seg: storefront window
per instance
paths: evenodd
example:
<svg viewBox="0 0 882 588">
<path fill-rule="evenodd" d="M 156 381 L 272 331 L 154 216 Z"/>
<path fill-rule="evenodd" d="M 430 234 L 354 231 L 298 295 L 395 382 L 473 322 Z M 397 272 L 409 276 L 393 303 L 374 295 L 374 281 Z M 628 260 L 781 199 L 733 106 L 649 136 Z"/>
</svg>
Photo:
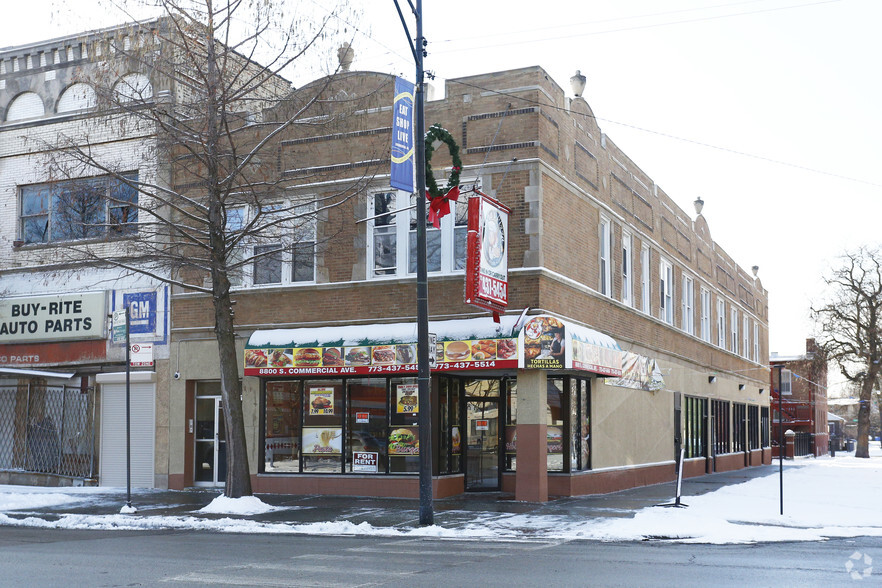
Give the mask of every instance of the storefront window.
<svg viewBox="0 0 882 588">
<path fill-rule="evenodd" d="M 591 469 L 591 462 L 590 458 L 591 450 L 591 425 L 590 394 L 590 380 L 582 379 L 579 382 L 579 392 L 581 435 L 580 461 L 579 468 L 583 470 Z"/>
<path fill-rule="evenodd" d="M 565 415 L 566 417 L 564 378 L 548 378 L 547 383 L 547 419 L 546 423 L 547 447 L 547 472 L 557 472 L 564 471 L 564 443 Z"/>
<path fill-rule="evenodd" d="M 303 383 L 305 407 L 302 433 L 303 453 L 303 472 L 317 472 L 338 473 L 342 472 L 342 462 L 344 398 L 342 381 L 337 380 L 326 380 L 322 381 L 307 381 Z"/>
<path fill-rule="evenodd" d="M 508 392 L 506 406 L 505 448 L 505 471 L 516 471 L 516 450 L 517 402 L 517 385 L 516 381 L 508 381 Z"/>
<path fill-rule="evenodd" d="M 416 378 L 397 378 L 391 380 L 391 391 L 392 409 L 388 439 L 389 473 L 419 473 L 419 442 L 418 415 L 419 411 L 417 382 Z"/>
<path fill-rule="evenodd" d="M 381 378 L 348 379 L 347 384 L 349 397 L 347 426 L 346 471 L 356 473 L 385 473 L 387 462 L 386 424 L 387 420 L 387 397 L 386 380 Z"/>
<path fill-rule="evenodd" d="M 300 417 L 302 401 L 300 381 L 279 381 L 266 383 L 265 472 L 289 473 L 299 471 L 299 458 L 301 445 L 300 424 Z"/>
</svg>

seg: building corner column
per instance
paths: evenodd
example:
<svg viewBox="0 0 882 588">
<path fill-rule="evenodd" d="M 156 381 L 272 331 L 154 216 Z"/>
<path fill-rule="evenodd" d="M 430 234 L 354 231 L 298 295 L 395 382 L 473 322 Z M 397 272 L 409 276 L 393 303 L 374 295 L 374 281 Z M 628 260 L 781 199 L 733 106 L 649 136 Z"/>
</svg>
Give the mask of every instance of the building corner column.
<svg viewBox="0 0 882 588">
<path fill-rule="evenodd" d="M 516 452 L 517 460 L 515 498 L 519 501 L 544 502 L 548 500 L 547 456 L 547 395 L 546 370 L 518 370 L 517 381 L 517 439 Z"/>
</svg>

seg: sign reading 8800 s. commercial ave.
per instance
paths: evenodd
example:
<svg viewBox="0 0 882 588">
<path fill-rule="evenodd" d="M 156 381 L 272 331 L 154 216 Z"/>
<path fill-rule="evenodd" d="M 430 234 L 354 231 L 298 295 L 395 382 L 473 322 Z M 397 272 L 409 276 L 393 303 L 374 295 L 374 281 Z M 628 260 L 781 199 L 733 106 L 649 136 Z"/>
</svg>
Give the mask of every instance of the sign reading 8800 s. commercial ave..
<svg viewBox="0 0 882 588">
<path fill-rule="evenodd" d="M 13 298 L 0 300 L 0 344 L 29 342 L 95 339 L 105 338 L 106 308 L 106 292 L 92 293 L 68 294 L 48 296 Z"/>
</svg>

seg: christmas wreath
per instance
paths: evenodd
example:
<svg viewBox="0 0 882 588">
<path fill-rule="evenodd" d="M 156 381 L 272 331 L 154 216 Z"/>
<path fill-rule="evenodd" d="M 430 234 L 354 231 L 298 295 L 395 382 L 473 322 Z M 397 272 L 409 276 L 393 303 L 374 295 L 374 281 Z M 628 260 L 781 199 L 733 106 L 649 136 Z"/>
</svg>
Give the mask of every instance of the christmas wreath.
<svg viewBox="0 0 882 588">
<path fill-rule="evenodd" d="M 438 124 L 433 124 L 425 134 L 425 158 L 426 196 L 431 203 L 428 215 L 429 220 L 436 228 L 440 228 L 440 219 L 450 212 L 449 200 L 457 200 L 459 196 L 459 181 L 462 168 L 462 161 L 459 154 L 459 147 L 450 133 Z M 434 150 L 433 144 L 436 140 L 440 140 L 447 145 L 453 164 L 451 174 L 448 180 L 447 185 L 443 192 L 439 189 L 432 170 L 431 161 Z"/>
</svg>

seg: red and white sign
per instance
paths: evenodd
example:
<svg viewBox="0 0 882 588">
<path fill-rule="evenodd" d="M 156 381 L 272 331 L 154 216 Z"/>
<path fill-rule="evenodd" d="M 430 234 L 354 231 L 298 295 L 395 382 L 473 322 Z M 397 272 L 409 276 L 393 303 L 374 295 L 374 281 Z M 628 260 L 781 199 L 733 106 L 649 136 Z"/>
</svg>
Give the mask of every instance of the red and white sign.
<svg viewBox="0 0 882 588">
<path fill-rule="evenodd" d="M 507 292 L 508 288 L 507 254 L 509 241 L 508 220 L 510 209 L 499 202 L 477 191 L 477 195 L 469 198 L 468 205 L 468 224 L 465 302 L 498 313 L 504 311 L 508 302 Z"/>
<path fill-rule="evenodd" d="M 378 473 L 378 452 L 362 452 L 354 451 L 352 459 L 352 472 L 371 473 Z"/>
<path fill-rule="evenodd" d="M 130 367 L 150 367 L 154 366 L 153 343 L 136 343 L 130 345 Z"/>
<path fill-rule="evenodd" d="M 361 424 L 365 424 L 369 423 L 370 413 L 368 412 L 356 412 L 356 423 Z"/>
<path fill-rule="evenodd" d="M 476 425 L 476 430 L 479 431 L 488 431 L 489 429 L 489 420 L 477 420 L 475 421 Z"/>
</svg>

